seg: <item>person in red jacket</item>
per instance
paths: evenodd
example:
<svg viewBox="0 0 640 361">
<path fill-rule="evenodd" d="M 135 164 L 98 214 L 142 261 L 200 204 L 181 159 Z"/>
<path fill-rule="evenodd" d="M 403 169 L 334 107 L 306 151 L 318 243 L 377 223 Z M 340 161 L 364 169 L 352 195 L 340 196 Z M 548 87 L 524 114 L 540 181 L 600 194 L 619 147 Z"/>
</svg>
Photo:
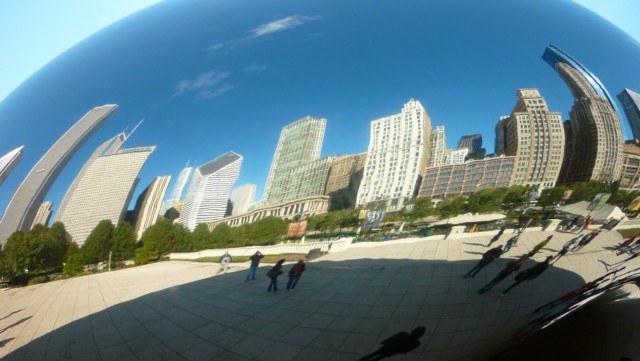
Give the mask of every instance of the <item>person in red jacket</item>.
<svg viewBox="0 0 640 361">
<path fill-rule="evenodd" d="M 287 290 L 293 290 L 296 286 L 302 274 L 305 270 L 305 264 L 303 260 L 299 260 L 290 270 L 288 274 L 289 276 L 289 280 L 286 287 Z"/>
</svg>

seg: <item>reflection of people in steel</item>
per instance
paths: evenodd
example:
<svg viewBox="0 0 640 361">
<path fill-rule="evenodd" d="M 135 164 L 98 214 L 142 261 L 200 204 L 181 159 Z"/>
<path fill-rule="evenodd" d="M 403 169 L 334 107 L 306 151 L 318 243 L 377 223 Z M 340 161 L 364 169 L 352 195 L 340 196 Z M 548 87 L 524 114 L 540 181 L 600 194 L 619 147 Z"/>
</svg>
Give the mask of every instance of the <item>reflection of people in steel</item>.
<svg viewBox="0 0 640 361">
<path fill-rule="evenodd" d="M 569 252 L 574 250 L 577 246 L 583 234 L 580 234 L 579 236 L 568 241 L 563 247 L 556 255 L 551 263 L 555 263 L 556 262 L 565 255 Z"/>
<path fill-rule="evenodd" d="M 425 327 L 417 327 L 409 334 L 405 332 L 400 332 L 386 339 L 381 342 L 382 346 L 376 351 L 361 358 L 360 361 L 376 361 L 397 354 L 404 354 L 416 348 L 420 345 L 419 338 L 423 336 L 426 330 Z"/>
<path fill-rule="evenodd" d="M 500 229 L 498 233 L 495 235 L 494 236 L 486 246 L 486 247 L 490 247 L 492 243 L 496 242 L 504 232 L 506 228 L 507 227 L 503 225 Z"/>
<path fill-rule="evenodd" d="M 520 234 L 516 234 L 518 235 L 511 237 L 506 243 L 503 252 L 503 254 L 505 254 L 515 245 L 516 245 L 519 238 Z"/>
<path fill-rule="evenodd" d="M 554 235 L 550 235 L 543 241 L 538 244 L 533 248 L 531 252 L 529 252 L 529 257 L 531 257 L 541 250 L 544 247 L 548 244 L 553 236 Z"/>
<path fill-rule="evenodd" d="M 540 262 L 536 264 L 532 267 L 522 271 L 517 274 L 515 278 L 515 283 L 510 286 L 504 291 L 500 294 L 503 296 L 519 284 L 523 282 L 532 280 L 537 277 L 545 271 L 549 267 L 549 263 L 553 257 L 549 255 L 544 262 Z"/>
<path fill-rule="evenodd" d="M 581 249 L 585 246 L 589 244 L 594 238 L 598 236 L 601 231 L 602 230 L 598 229 L 581 238 L 576 248 L 575 247 L 575 251 L 577 251 Z"/>
<path fill-rule="evenodd" d="M 481 260 L 466 274 L 463 278 L 471 277 L 472 278 L 483 268 L 492 262 L 497 258 L 499 258 L 502 253 L 502 245 L 491 249 L 484 253 Z"/>
<path fill-rule="evenodd" d="M 497 284 L 506 278 L 515 271 L 519 270 L 522 265 L 526 260 L 528 258 L 528 254 L 523 254 L 520 258 L 512 260 L 506 265 L 504 269 L 499 272 L 499 273 L 494 279 L 477 291 L 479 294 L 483 294 L 491 289 Z"/>
</svg>

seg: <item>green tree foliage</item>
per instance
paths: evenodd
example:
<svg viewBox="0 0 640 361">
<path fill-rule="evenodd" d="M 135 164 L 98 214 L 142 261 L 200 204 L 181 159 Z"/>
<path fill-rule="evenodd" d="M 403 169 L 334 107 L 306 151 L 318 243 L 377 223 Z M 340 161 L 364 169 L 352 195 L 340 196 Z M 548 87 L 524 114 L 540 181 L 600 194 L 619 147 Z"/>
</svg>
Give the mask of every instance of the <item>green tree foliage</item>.
<svg viewBox="0 0 640 361">
<path fill-rule="evenodd" d="M 196 226 L 192 233 L 192 241 L 195 249 L 200 250 L 209 249 L 213 248 L 214 244 L 212 235 L 207 224 L 201 223 Z"/>
<path fill-rule="evenodd" d="M 537 204 L 542 207 L 546 207 L 553 206 L 562 202 L 562 197 L 565 191 L 569 190 L 569 187 L 565 186 L 556 186 L 558 187 L 547 188 L 542 191 L 537 200 Z"/>
<path fill-rule="evenodd" d="M 571 187 L 573 191 L 570 200 L 569 198 L 569 203 L 575 203 L 581 201 L 587 201 L 591 202 L 595 196 L 599 193 L 611 193 L 608 186 L 604 183 L 600 182 L 591 181 L 589 182 L 580 182 L 575 184 Z"/>
<path fill-rule="evenodd" d="M 436 212 L 442 219 L 450 218 L 459 214 L 463 212 L 466 200 L 463 196 L 458 196 L 456 197 L 449 197 L 440 202 L 437 207 Z"/>
<path fill-rule="evenodd" d="M 83 271 L 84 259 L 83 254 L 78 252 L 74 253 L 67 258 L 63 268 L 63 273 L 66 275 L 71 277 L 76 275 Z"/>
<path fill-rule="evenodd" d="M 520 208 L 528 204 L 529 200 L 529 196 L 532 191 L 534 191 L 534 188 L 525 186 L 512 186 L 503 191 L 505 192 L 502 201 L 504 209 L 509 210 Z"/>
<path fill-rule="evenodd" d="M 277 217 L 269 216 L 271 217 L 266 217 L 252 224 L 249 230 L 249 238 L 253 244 L 267 244 L 275 242 L 279 238 L 286 234 L 288 227 L 287 223 L 284 220 Z"/>
<path fill-rule="evenodd" d="M 173 252 L 191 252 L 197 250 L 199 250 L 193 245 L 192 234 L 187 227 L 177 223 L 173 225 L 173 241 L 170 240 L 168 244 L 173 246 L 173 248 L 169 249 L 168 253 Z"/>
<path fill-rule="evenodd" d="M 0 257 L 2 273 L 5 276 L 10 278 L 36 275 L 50 273 L 61 269 L 70 243 L 66 241 L 64 226 L 58 222 L 49 229 L 42 225 L 37 225 L 31 230 L 25 233 L 21 232 L 16 232 L 9 237 Z"/>
<path fill-rule="evenodd" d="M 500 209 L 500 205 L 505 195 L 505 188 L 486 188 L 488 189 L 483 189 L 469 196 L 467 203 L 467 209 L 469 212 L 480 213 L 485 213 L 498 210 Z"/>
<path fill-rule="evenodd" d="M 136 239 L 133 227 L 127 222 L 123 222 L 113 230 L 111 244 L 112 260 L 117 261 L 133 259 L 136 246 Z"/>
<path fill-rule="evenodd" d="M 141 237 L 141 243 L 145 249 L 157 252 L 159 254 L 169 254 L 174 248 L 175 243 L 174 232 L 174 224 L 166 218 L 161 218 L 156 223 L 145 230 Z"/>
<path fill-rule="evenodd" d="M 89 264 L 97 263 L 108 259 L 109 253 L 112 248 L 112 240 L 114 229 L 114 227 L 110 220 L 101 220 L 89 235 L 81 248 L 85 261 Z"/>
<path fill-rule="evenodd" d="M 232 235 L 231 227 L 225 223 L 220 223 L 211 231 L 210 235 L 212 243 L 212 248 L 220 248 L 225 247 L 231 243 L 231 233 Z M 244 241 L 242 240 L 236 240 L 238 241 Z M 240 242 L 238 243 L 244 243 Z"/>
<path fill-rule="evenodd" d="M 409 204 L 413 205 L 411 210 L 406 215 L 408 220 L 413 221 L 427 217 L 435 214 L 435 209 L 432 202 L 431 198 L 427 197 L 428 198 L 417 198 L 412 200 Z"/>
</svg>

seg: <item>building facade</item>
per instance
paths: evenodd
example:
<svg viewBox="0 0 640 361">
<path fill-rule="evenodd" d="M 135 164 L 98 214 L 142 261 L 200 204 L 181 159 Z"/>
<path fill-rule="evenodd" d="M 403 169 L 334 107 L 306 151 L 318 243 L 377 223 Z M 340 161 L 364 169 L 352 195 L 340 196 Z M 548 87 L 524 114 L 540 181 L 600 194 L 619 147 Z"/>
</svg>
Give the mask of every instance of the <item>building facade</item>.
<svg viewBox="0 0 640 361">
<path fill-rule="evenodd" d="M 259 207 L 241 215 L 228 217 L 208 223 L 209 229 L 212 230 L 219 224 L 224 223 L 232 227 L 237 227 L 245 224 L 249 224 L 260 220 L 267 217 L 278 217 L 284 219 L 288 219 L 305 218 L 314 215 L 327 213 L 329 205 L 329 196 L 314 196 L 312 197 L 302 198 L 276 205 Z"/>
<path fill-rule="evenodd" d="M 621 93 L 617 95 L 619 100 L 622 105 L 631 129 L 632 133 L 633 139 L 640 140 L 640 94 L 639 94 L 628 89 L 624 89 Z"/>
<path fill-rule="evenodd" d="M 284 127 L 281 132 L 267 180 L 263 197 L 262 204 L 266 206 L 283 203 L 295 199 L 300 196 L 296 191 L 291 191 L 291 181 L 294 180 L 293 174 L 302 166 L 308 163 L 314 162 L 319 159 L 326 126 L 326 119 L 316 118 L 308 116 Z"/>
<path fill-rule="evenodd" d="M 42 225 L 47 226 L 48 223 L 52 212 L 52 208 L 53 202 L 49 201 L 47 201 L 42 203 L 38 209 L 36 216 L 32 225 L 31 228 L 32 229 L 37 225 Z"/>
<path fill-rule="evenodd" d="M 431 149 L 430 158 L 428 166 L 432 166 L 432 167 L 445 165 L 446 155 L 447 155 L 446 142 L 445 128 L 443 125 L 439 125 L 432 131 L 431 142 Z"/>
<path fill-rule="evenodd" d="M 486 153 L 482 146 L 482 138 L 481 134 L 472 134 L 470 135 L 463 135 L 458 142 L 457 149 L 460 150 L 465 148 L 468 149 L 467 159 L 482 159 Z"/>
<path fill-rule="evenodd" d="M 388 211 L 401 210 L 405 202 L 416 195 L 421 180 L 429 160 L 431 145 L 431 122 L 424 107 L 417 101 L 412 99 L 404 105 L 400 113 L 375 120 L 371 122 L 371 133 L 363 179 L 359 188 L 356 205 L 364 207 L 383 207 Z"/>
<path fill-rule="evenodd" d="M 39 206 L 62 170 L 80 147 L 84 144 L 87 139 L 97 131 L 100 127 L 112 114 L 116 109 L 118 105 L 106 105 L 94 108 L 87 113 L 66 132 L 58 140 L 36 164 L 16 190 L 8 205 L 0 222 L 0 242 L 4 245 L 11 234 L 16 231 L 28 231 L 33 223 Z"/>
<path fill-rule="evenodd" d="M 64 212 L 58 217 L 64 225 L 70 239 L 80 245 L 84 244 L 91 231 L 103 220 L 109 220 L 116 226 L 123 221 L 135 189 L 139 181 L 138 176 L 147 159 L 155 149 L 155 146 L 144 146 L 117 150 L 111 154 L 105 154 L 96 158 L 86 170 L 70 197 Z"/>
<path fill-rule="evenodd" d="M 635 191 L 640 191 L 640 144 L 635 140 L 625 141 L 623 153 L 622 170 L 620 178 L 620 189 L 630 192 Z"/>
<path fill-rule="evenodd" d="M 135 204 L 133 220 L 134 231 L 137 240 L 141 239 L 143 233 L 158 220 L 158 217 L 163 215 L 162 210 L 162 202 L 165 196 L 171 177 L 172 176 L 157 176 L 152 182 L 139 196 Z"/>
<path fill-rule="evenodd" d="M 448 196 L 467 195 L 472 194 L 482 189 L 508 187 L 511 179 L 515 163 L 515 157 L 511 156 L 498 156 L 500 157 L 487 158 L 480 160 L 474 160 L 461 164 L 449 165 L 438 167 L 430 167 L 426 169 L 425 175 L 419 191 L 419 197 L 428 197 L 432 198 L 443 199 Z"/>
<path fill-rule="evenodd" d="M 180 172 L 174 184 L 171 192 L 169 196 L 165 200 L 162 205 L 161 214 L 163 214 L 176 203 L 181 201 L 187 184 L 193 171 L 193 168 L 187 166 Z"/>
<path fill-rule="evenodd" d="M 19 146 L 21 147 L 16 148 L 0 158 L 0 187 L 6 179 L 9 174 L 19 162 L 22 156 L 22 150 L 24 146 Z"/>
<path fill-rule="evenodd" d="M 561 167 L 565 168 L 561 172 L 564 177 L 561 182 L 567 184 L 584 181 L 600 181 L 604 182 L 613 181 L 621 175 L 623 142 L 622 131 L 615 104 L 606 89 L 598 79 L 581 64 L 567 54 L 550 45 L 543 54 L 543 59 L 556 70 L 571 92 L 575 100 L 569 113 L 571 131 L 565 134 L 566 138 L 570 134 L 572 138 L 568 143 L 572 146 L 565 149 L 565 161 Z"/>
<path fill-rule="evenodd" d="M 502 154 L 509 156 L 515 156 L 515 166 L 510 185 L 519 185 L 541 187 L 554 187 L 559 176 L 564 156 L 565 142 L 565 136 L 561 112 L 550 112 L 545 100 L 536 89 L 519 89 L 516 94 L 518 100 L 509 118 L 504 121 L 505 132 L 504 137 L 505 146 Z"/>
<path fill-rule="evenodd" d="M 193 230 L 199 224 L 203 223 L 207 224 L 222 219 L 225 215 L 232 186 L 238 178 L 243 157 L 232 151 L 230 151 L 197 168 L 194 172 L 180 216 L 179 222 L 187 228 Z"/>
<path fill-rule="evenodd" d="M 256 184 L 246 184 L 238 187 L 233 190 L 231 194 L 230 200 L 232 207 L 231 216 L 235 216 L 240 215 L 246 213 L 251 205 L 255 202 L 256 188 Z"/>
<path fill-rule="evenodd" d="M 362 179 L 367 156 L 366 152 L 353 155 L 338 156 L 333 160 L 326 185 L 325 194 L 330 197 L 329 211 L 351 208 L 355 208 L 357 193 Z"/>
<path fill-rule="evenodd" d="M 457 149 L 459 150 L 448 149 L 446 153 L 444 165 L 463 164 L 468 157 L 468 150 L 467 148 Z"/>
</svg>

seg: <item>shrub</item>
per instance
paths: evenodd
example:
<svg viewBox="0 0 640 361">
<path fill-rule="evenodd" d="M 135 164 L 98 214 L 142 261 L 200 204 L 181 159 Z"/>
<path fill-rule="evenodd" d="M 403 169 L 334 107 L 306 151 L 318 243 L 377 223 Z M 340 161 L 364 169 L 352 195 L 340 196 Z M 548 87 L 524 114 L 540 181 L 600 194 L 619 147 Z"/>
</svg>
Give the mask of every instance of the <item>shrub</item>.
<svg viewBox="0 0 640 361">
<path fill-rule="evenodd" d="M 84 259 L 81 253 L 75 253 L 68 257 L 68 258 L 64 264 L 63 271 L 64 275 L 72 277 L 77 275 L 84 270 L 83 269 Z"/>
<path fill-rule="evenodd" d="M 48 277 L 46 276 L 38 276 L 33 278 L 28 281 L 28 285 L 33 285 L 38 284 L 45 283 L 48 281 Z"/>
<path fill-rule="evenodd" d="M 145 249 L 146 248 L 138 248 L 140 249 L 136 249 L 134 259 L 135 265 L 143 265 L 149 263 L 152 259 L 157 258 L 157 253 L 153 251 Z"/>
</svg>

